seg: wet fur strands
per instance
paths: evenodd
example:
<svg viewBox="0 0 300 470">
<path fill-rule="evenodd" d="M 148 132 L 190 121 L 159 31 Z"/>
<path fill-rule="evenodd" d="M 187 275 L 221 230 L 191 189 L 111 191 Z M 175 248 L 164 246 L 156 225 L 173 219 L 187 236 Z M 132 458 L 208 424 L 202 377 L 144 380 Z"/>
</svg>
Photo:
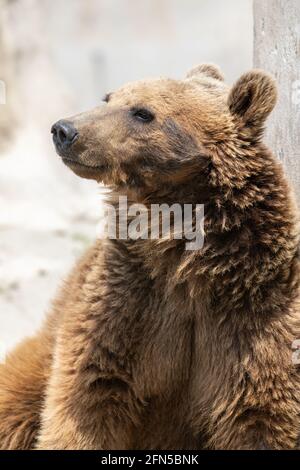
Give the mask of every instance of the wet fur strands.
<svg viewBox="0 0 300 470">
<path fill-rule="evenodd" d="M 59 155 L 77 175 L 103 182 L 112 189 L 108 199 L 114 205 L 119 195 L 127 195 L 131 202 L 154 203 L 200 203 L 205 205 L 205 244 L 200 250 L 186 251 L 184 240 L 98 240 L 80 260 L 62 287 L 39 334 L 18 346 L 0 367 L 0 449 L 295 449 L 299 444 L 300 422 L 300 372 L 292 360 L 292 342 L 300 338 L 299 239 L 298 214 L 280 164 L 262 142 L 265 120 L 276 103 L 276 87 L 271 77 L 258 69 L 245 73 L 231 89 L 225 85 L 222 75 L 215 66 L 205 64 L 193 69 L 183 81 L 160 79 L 131 83 L 106 96 L 106 104 L 92 111 L 67 119 L 78 132 L 78 138 L 68 149 L 56 142 Z"/>
</svg>

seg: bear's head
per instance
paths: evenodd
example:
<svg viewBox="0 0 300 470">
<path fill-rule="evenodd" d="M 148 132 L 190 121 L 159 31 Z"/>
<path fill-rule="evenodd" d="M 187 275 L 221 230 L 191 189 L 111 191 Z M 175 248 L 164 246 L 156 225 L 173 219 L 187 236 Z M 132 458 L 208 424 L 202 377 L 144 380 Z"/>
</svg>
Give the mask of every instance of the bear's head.
<svg viewBox="0 0 300 470">
<path fill-rule="evenodd" d="M 249 160 L 246 156 L 247 152 L 251 154 L 260 141 L 266 118 L 273 108 L 276 101 L 276 89 L 273 79 L 262 71 L 254 70 L 245 74 L 230 88 L 226 86 L 219 70 L 213 65 L 205 64 L 197 67 L 190 71 L 184 80 L 159 79 L 134 82 L 108 94 L 104 99 L 105 104 L 94 109 L 65 120 L 58 121 L 52 128 L 53 138 L 57 152 L 63 160 L 77 175 L 97 180 L 112 187 L 151 192 L 170 184 L 175 185 L 193 178 L 197 175 L 202 177 L 203 183 L 222 177 L 224 182 L 230 185 L 233 180 L 238 181 L 241 166 L 245 165 L 246 173 L 249 169 Z"/>
</svg>

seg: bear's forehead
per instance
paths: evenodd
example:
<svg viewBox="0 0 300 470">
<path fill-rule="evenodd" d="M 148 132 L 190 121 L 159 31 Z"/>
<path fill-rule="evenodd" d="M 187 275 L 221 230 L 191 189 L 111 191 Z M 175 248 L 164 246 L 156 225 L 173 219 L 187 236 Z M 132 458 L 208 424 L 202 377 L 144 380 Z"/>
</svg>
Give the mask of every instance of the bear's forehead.
<svg viewBox="0 0 300 470">
<path fill-rule="evenodd" d="M 184 94 L 186 86 L 183 82 L 164 78 L 160 79 L 153 79 L 131 82 L 123 86 L 119 89 L 112 93 L 112 95 L 114 102 L 121 101 L 125 99 L 131 100 L 131 99 L 144 101 L 143 100 L 153 101 L 163 99 L 170 99 L 174 100 L 174 97 Z"/>
<path fill-rule="evenodd" d="M 226 86 L 221 85 L 215 80 L 211 81 L 203 77 L 203 80 L 177 80 L 164 78 L 158 79 L 150 79 L 141 81 L 131 82 L 110 94 L 110 101 L 115 105 L 149 105 L 156 109 L 160 109 L 164 106 L 189 108 L 196 105 L 205 106 L 217 105 L 222 106 L 226 101 L 228 91 Z"/>
</svg>

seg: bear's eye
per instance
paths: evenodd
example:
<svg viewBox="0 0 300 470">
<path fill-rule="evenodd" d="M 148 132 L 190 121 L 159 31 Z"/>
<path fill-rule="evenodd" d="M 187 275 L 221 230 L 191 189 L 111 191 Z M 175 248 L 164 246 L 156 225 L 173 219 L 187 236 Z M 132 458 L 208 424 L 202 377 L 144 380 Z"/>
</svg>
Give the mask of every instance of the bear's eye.
<svg viewBox="0 0 300 470">
<path fill-rule="evenodd" d="M 143 108 L 140 108 L 136 109 L 136 108 L 132 110 L 132 114 L 134 118 L 142 122 L 147 123 L 151 122 L 154 118 L 154 116 L 152 112 L 148 110 Z"/>
</svg>

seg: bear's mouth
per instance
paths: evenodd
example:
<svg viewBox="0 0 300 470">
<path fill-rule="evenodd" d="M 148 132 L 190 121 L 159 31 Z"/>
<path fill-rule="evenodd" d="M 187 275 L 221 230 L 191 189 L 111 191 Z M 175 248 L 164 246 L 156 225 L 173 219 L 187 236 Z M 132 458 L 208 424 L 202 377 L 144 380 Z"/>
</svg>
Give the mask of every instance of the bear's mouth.
<svg viewBox="0 0 300 470">
<path fill-rule="evenodd" d="M 103 175 L 104 172 L 108 170 L 108 166 L 105 164 L 98 165 L 96 166 L 88 165 L 72 158 L 64 156 L 62 156 L 62 160 L 64 164 L 70 168 L 74 173 L 81 177 L 87 178 L 90 179 L 100 179 Z"/>
<path fill-rule="evenodd" d="M 103 170 L 107 169 L 107 165 L 104 164 L 95 166 L 89 165 L 87 165 L 81 162 L 79 162 L 71 158 L 67 157 L 62 157 L 63 162 L 67 165 L 71 165 L 76 167 L 76 166 L 88 169 L 97 170 Z"/>
<path fill-rule="evenodd" d="M 87 161 L 83 161 L 87 150 L 86 146 L 79 142 L 78 145 L 79 135 L 77 131 L 76 135 L 66 143 L 60 142 L 58 135 L 62 140 L 62 133 L 65 127 L 60 131 L 60 135 L 57 130 L 55 132 L 55 125 L 52 129 L 53 137 L 53 141 L 55 146 L 56 152 L 61 158 L 64 164 L 70 168 L 75 174 L 81 177 L 101 181 L 103 176 L 107 173 L 108 168 L 108 164 L 105 162 L 100 164 L 92 165 L 85 162 Z"/>
</svg>

